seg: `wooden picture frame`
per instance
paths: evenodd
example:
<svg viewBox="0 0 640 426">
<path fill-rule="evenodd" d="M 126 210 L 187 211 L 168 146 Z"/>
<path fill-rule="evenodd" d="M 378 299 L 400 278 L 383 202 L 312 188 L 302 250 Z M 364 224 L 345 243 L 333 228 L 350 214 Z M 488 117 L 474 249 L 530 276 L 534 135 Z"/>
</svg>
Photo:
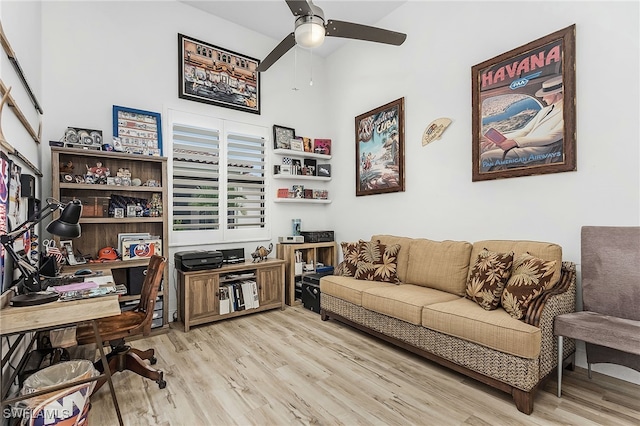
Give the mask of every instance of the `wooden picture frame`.
<svg viewBox="0 0 640 426">
<path fill-rule="evenodd" d="M 134 154 L 154 156 L 162 156 L 162 136 L 161 115 L 158 113 L 113 105 L 112 113 L 113 115 L 113 136 L 119 140 L 119 151 Z"/>
<path fill-rule="evenodd" d="M 178 88 L 179 98 L 195 101 L 238 110 L 256 114 L 260 114 L 260 73 L 256 71 L 260 61 L 256 59 L 182 34 L 178 34 L 178 61 L 179 67 L 178 80 Z"/>
<path fill-rule="evenodd" d="M 577 170 L 576 161 L 575 56 L 575 24 L 471 67 L 472 69 L 472 181 L 477 181 L 571 171 Z"/>
<path fill-rule="evenodd" d="M 295 138 L 295 129 L 278 125 L 273 125 L 273 137 L 274 149 L 291 149 L 291 140 Z"/>
<path fill-rule="evenodd" d="M 404 98 L 400 98 L 387 104 L 355 117 L 356 149 L 356 196 L 360 196 L 394 192 L 401 192 L 405 191 L 404 152 Z"/>
</svg>

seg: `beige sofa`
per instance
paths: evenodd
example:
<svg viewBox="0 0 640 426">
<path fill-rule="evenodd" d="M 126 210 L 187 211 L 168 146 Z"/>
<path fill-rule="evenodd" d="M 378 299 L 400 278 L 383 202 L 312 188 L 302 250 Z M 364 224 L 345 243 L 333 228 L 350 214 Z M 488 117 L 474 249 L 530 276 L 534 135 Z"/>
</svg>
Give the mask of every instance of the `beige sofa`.
<svg viewBox="0 0 640 426">
<path fill-rule="evenodd" d="M 348 324 L 512 395 L 518 410 L 527 414 L 532 412 L 534 395 L 542 380 L 552 372 L 557 364 L 557 344 L 553 334 L 553 320 L 556 315 L 575 311 L 575 263 L 562 262 L 562 250 L 559 245 L 545 242 L 493 240 L 471 243 L 460 241 L 435 241 L 387 235 L 374 235 L 372 239 L 388 246 L 399 243 L 400 249 L 397 255 L 397 276 L 400 282 L 396 284 L 335 275 L 323 277 L 320 282 L 321 292 L 321 316 L 323 320 L 333 319 Z M 465 296 L 468 277 L 482 249 L 500 253 L 513 251 L 516 257 L 525 252 L 547 261 L 556 260 L 556 269 L 546 289 L 532 301 L 522 319 L 515 319 L 500 306 L 494 310 L 484 310 L 479 304 Z M 566 339 L 563 347 L 567 362 L 572 363 L 576 344 L 570 339 Z"/>
</svg>

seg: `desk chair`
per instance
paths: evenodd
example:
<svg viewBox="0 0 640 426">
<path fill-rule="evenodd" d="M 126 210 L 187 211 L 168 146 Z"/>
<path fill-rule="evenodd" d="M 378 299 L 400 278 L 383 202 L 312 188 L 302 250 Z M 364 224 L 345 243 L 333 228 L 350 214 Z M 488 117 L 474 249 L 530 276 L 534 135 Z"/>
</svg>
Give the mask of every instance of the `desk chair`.
<svg viewBox="0 0 640 426">
<path fill-rule="evenodd" d="M 591 363 L 611 363 L 625 366 L 640 371 L 640 291 L 640 227 L 618 227 L 584 226 L 581 231 L 581 256 L 583 311 L 560 315 L 555 318 L 554 332 L 558 337 L 558 381 L 557 396 L 561 397 L 561 383 L 563 363 L 563 337 L 585 341 L 589 378 L 591 378 Z"/>
<path fill-rule="evenodd" d="M 119 316 L 106 317 L 97 321 L 98 330 L 103 342 L 108 342 L 111 348 L 107 358 L 111 373 L 129 370 L 137 374 L 155 381 L 162 390 L 167 385 L 163 378 L 163 372 L 150 367 L 144 360 L 148 360 L 152 366 L 157 360 L 154 355 L 154 348 L 143 351 L 125 345 L 125 338 L 141 334 L 146 336 L 150 333 L 156 299 L 166 262 L 164 257 L 153 255 L 149 262 L 138 305 L 133 310 L 122 312 Z M 79 345 L 96 343 L 92 326 L 88 323 L 77 328 L 76 338 Z M 94 393 L 104 384 L 106 380 L 96 382 Z M 101 362 L 96 362 L 95 367 L 102 373 L 103 368 Z"/>
</svg>

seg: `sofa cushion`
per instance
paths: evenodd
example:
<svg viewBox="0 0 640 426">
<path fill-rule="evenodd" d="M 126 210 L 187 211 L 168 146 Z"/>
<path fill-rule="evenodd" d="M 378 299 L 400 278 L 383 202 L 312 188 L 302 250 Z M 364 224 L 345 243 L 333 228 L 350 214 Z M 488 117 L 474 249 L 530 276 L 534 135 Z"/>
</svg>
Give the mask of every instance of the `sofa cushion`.
<svg viewBox="0 0 640 426">
<path fill-rule="evenodd" d="M 552 277 L 556 261 L 546 261 L 526 253 L 524 253 L 514 260 L 513 271 L 502 294 L 501 303 L 504 309 L 513 317 L 517 319 L 523 318 L 526 313 L 530 303 L 533 299 L 544 291 Z"/>
<path fill-rule="evenodd" d="M 520 240 L 482 240 L 474 243 L 471 255 L 471 259 L 476 259 L 479 252 L 486 248 L 491 251 L 503 253 L 514 251 L 514 260 L 520 255 L 527 252 L 541 259 L 550 261 L 554 260 L 557 262 L 554 268 L 552 279 L 548 284 L 548 288 L 552 287 L 560 280 L 562 261 L 562 247 L 554 243 L 532 241 Z"/>
<path fill-rule="evenodd" d="M 439 242 L 426 239 L 412 239 L 410 247 L 408 268 L 405 283 L 424 286 L 448 292 L 463 297 L 465 296 L 466 285 L 469 267 L 470 254 L 472 246 L 469 242 L 457 241 L 445 241 Z"/>
<path fill-rule="evenodd" d="M 430 329 L 466 340 L 503 352 L 525 358 L 534 359 L 538 357 L 541 349 L 541 329 L 512 318 L 503 308 L 490 311 L 484 310 L 471 300 L 463 298 L 453 301 L 428 305 L 423 310 L 422 325 Z"/>
<path fill-rule="evenodd" d="M 397 286 L 369 288 L 362 292 L 362 306 L 367 309 L 417 325 L 421 324 L 423 306 L 434 303 L 439 303 L 458 299 L 459 297 L 450 293 L 415 285 L 407 284 L 402 284 Z"/>
<path fill-rule="evenodd" d="M 354 277 L 356 272 L 359 249 L 359 244 L 364 240 L 360 240 L 357 242 L 341 242 L 341 246 L 343 255 L 343 261 L 336 267 L 334 271 L 334 275 L 337 275 L 349 277 Z"/>
<path fill-rule="evenodd" d="M 397 269 L 397 255 L 400 249 L 400 244 L 386 245 L 375 241 L 363 242 L 359 243 L 359 250 L 357 266 L 355 274 L 355 278 L 361 280 L 369 280 L 393 283 L 398 283 L 399 281 L 396 273 Z"/>
<path fill-rule="evenodd" d="M 504 288 L 511 274 L 514 253 L 497 253 L 486 250 L 482 250 L 479 254 L 468 280 L 466 291 L 466 297 L 474 301 L 485 310 L 492 310 L 498 308 Z"/>
<path fill-rule="evenodd" d="M 397 256 L 397 276 L 401 282 L 406 282 L 409 256 L 409 249 L 412 238 L 380 234 L 382 235 L 373 235 L 371 238 L 372 241 L 379 241 L 383 244 L 388 245 L 400 244 L 400 250 Z"/>
<path fill-rule="evenodd" d="M 357 280 L 351 277 L 345 277 L 332 275 L 328 275 L 321 278 L 320 283 L 321 294 L 328 294 L 335 297 L 360 306 L 362 305 L 362 291 L 370 288 L 383 287 L 387 287 L 387 286 L 396 288 L 395 284 L 373 281 Z"/>
</svg>

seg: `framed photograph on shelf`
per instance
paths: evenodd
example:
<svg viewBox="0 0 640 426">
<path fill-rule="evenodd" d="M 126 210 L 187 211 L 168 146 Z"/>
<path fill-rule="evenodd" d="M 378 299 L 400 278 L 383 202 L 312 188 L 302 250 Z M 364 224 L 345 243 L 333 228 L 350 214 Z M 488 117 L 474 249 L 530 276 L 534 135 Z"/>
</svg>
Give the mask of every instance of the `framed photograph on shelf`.
<svg viewBox="0 0 640 426">
<path fill-rule="evenodd" d="M 295 151 L 299 151 L 303 152 L 304 150 L 304 146 L 303 139 L 301 138 L 295 138 L 290 140 L 290 149 Z"/>
<path fill-rule="evenodd" d="M 356 196 L 360 196 L 394 192 L 403 192 L 405 188 L 404 175 L 404 98 L 400 98 L 387 104 L 355 117 L 356 147 Z"/>
<path fill-rule="evenodd" d="M 182 34 L 178 34 L 179 67 L 178 74 L 179 78 L 178 87 L 179 98 L 190 100 L 243 111 L 260 115 L 260 74 L 256 70 L 260 61 L 254 58 L 213 45 Z"/>
<path fill-rule="evenodd" d="M 293 128 L 283 127 L 285 126 L 273 125 L 273 131 L 274 149 L 291 149 L 291 140 L 295 138 L 295 131 Z"/>
<path fill-rule="evenodd" d="M 315 154 L 318 154 L 331 155 L 331 139 L 314 139 L 313 145 Z"/>
<path fill-rule="evenodd" d="M 576 171 L 575 48 L 575 24 L 476 65 L 472 67 L 472 181 L 477 181 L 571 171 Z"/>
<path fill-rule="evenodd" d="M 113 133 L 114 137 L 119 139 L 122 152 L 141 155 L 158 156 L 162 156 L 162 134 L 161 117 L 159 113 L 135 109 L 114 105 L 113 108 Z"/>
</svg>

